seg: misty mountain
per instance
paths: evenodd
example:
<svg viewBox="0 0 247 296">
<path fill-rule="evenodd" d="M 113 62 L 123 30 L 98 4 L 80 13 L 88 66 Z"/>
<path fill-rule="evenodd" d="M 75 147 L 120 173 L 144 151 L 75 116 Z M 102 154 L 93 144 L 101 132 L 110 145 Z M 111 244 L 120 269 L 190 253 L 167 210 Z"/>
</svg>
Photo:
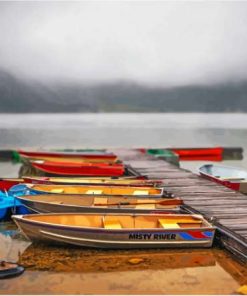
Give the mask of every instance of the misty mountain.
<svg viewBox="0 0 247 296">
<path fill-rule="evenodd" d="M 150 87 L 129 82 L 121 82 L 109 84 L 98 84 L 90 85 L 74 83 L 41 83 L 28 81 L 16 77 L 5 71 L 0 71 L 0 112 L 16 113 L 21 112 L 247 112 L 247 82 L 222 84 L 211 86 L 188 86 L 168 88 L 156 87 Z"/>
</svg>

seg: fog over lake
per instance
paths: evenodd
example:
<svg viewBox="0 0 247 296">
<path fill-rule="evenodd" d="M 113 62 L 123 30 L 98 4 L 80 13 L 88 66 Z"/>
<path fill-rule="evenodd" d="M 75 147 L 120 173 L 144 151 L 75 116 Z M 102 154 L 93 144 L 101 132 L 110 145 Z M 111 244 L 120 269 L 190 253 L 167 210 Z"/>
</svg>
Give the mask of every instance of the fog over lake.
<svg viewBox="0 0 247 296">
<path fill-rule="evenodd" d="M 207 1 L 187 1 L 183 2 L 155 1 L 122 1 L 41 2 L 0 2 L 0 36 L 1 40 L 0 55 L 0 67 L 12 73 L 30 80 L 65 82 L 71 81 L 92 83 L 128 80 L 155 86 L 174 86 L 196 84 L 213 84 L 228 81 L 246 80 L 247 68 L 247 58 L 246 54 L 247 44 L 247 3 L 243 1 L 229 2 Z"/>
</svg>

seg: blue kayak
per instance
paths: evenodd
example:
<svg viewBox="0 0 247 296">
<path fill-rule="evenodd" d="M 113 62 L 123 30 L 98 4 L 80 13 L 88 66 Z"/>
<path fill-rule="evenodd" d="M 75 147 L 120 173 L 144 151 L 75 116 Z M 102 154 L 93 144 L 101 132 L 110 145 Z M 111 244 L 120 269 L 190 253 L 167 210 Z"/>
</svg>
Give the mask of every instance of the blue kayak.
<svg viewBox="0 0 247 296">
<path fill-rule="evenodd" d="M 13 197 L 15 197 L 27 195 L 34 195 L 41 194 L 43 193 L 39 193 L 34 190 L 33 191 L 30 187 L 29 189 L 25 183 L 21 184 L 18 184 L 13 186 L 8 190 L 8 194 Z M 45 194 L 44 192 L 43 194 Z"/>
<path fill-rule="evenodd" d="M 13 213 L 26 214 L 31 212 L 21 204 L 21 202 L 16 199 L 12 194 L 8 193 L 3 193 L 1 190 L 0 193 L 0 221 L 5 220 L 10 218 Z"/>
</svg>

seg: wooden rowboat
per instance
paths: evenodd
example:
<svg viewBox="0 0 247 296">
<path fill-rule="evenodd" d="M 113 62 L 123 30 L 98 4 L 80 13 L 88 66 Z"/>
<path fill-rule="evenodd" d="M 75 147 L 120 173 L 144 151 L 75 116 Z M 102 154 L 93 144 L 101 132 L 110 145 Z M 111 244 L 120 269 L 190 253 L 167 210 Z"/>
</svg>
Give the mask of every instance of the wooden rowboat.
<svg viewBox="0 0 247 296">
<path fill-rule="evenodd" d="M 130 179 L 118 178 L 114 179 L 108 178 L 75 178 L 69 177 L 71 178 L 65 177 L 35 177 L 23 176 L 23 178 L 26 183 L 39 184 L 60 184 L 67 185 L 65 184 L 76 185 L 88 185 L 92 184 L 96 186 L 96 185 L 107 186 L 135 186 L 140 187 L 145 186 L 156 187 L 161 185 L 164 183 L 160 180 L 138 179 Z M 1 187 L 1 179 L 0 181 L 0 189 Z"/>
<path fill-rule="evenodd" d="M 213 242 L 215 228 L 200 215 L 162 214 L 158 215 L 108 214 L 98 214 L 91 213 L 87 214 L 52 214 L 16 215 L 12 217 L 17 225 L 27 238 L 33 241 L 43 241 L 49 243 L 66 243 L 85 247 L 108 248 L 156 248 L 179 247 L 211 247 Z"/>
<path fill-rule="evenodd" d="M 82 197 L 74 195 L 44 194 L 42 195 L 26 195 L 17 197 L 17 200 L 24 206 L 30 210 L 37 213 L 86 213 L 90 212 L 99 213 L 164 213 L 179 212 L 182 200 L 177 198 L 171 199 L 159 199 L 135 198 L 120 197 L 98 196 Z"/>
<path fill-rule="evenodd" d="M 92 164 L 72 163 L 60 162 L 38 161 L 31 161 L 31 165 L 37 169 L 42 171 L 46 173 L 58 175 L 87 176 L 121 176 L 124 174 L 125 170 L 123 165 L 121 164 L 108 165 L 106 164 Z"/>
<path fill-rule="evenodd" d="M 243 193 L 247 193 L 247 172 L 243 169 L 225 166 L 221 166 L 210 164 L 206 164 L 208 165 L 204 165 L 199 168 L 199 173 L 204 177 L 208 179 L 221 184 L 231 189 L 242 192 Z"/>
<path fill-rule="evenodd" d="M 164 188 L 144 187 L 108 186 L 78 185 L 57 185 L 49 184 L 51 185 L 41 184 L 26 184 L 27 191 L 29 191 L 33 194 L 65 194 L 88 195 L 101 195 L 124 196 L 132 196 L 155 197 L 161 197 L 165 194 L 164 192 Z"/>
<path fill-rule="evenodd" d="M 117 158 L 117 156 L 116 155 L 112 153 L 102 152 L 101 153 L 97 152 L 92 152 L 94 151 L 88 152 L 76 152 L 48 151 L 29 151 L 19 150 L 17 151 L 21 156 L 25 157 L 26 156 L 31 158 L 34 157 L 58 157 L 58 158 L 62 157 L 69 158 L 73 157 L 82 158 L 90 158 L 99 159 L 112 160 L 116 160 Z"/>
</svg>

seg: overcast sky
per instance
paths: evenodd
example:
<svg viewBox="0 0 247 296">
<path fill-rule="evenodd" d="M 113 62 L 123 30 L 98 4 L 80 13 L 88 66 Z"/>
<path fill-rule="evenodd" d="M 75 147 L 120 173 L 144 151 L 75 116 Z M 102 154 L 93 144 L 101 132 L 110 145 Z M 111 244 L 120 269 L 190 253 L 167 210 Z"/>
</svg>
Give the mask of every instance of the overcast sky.
<svg viewBox="0 0 247 296">
<path fill-rule="evenodd" d="M 154 2 L 105 2 L 0 2 L 0 67 L 28 78 L 46 80 L 99 81 L 108 82 L 114 80 L 132 80 L 142 83 L 159 84 L 164 86 L 201 83 L 214 83 L 231 80 L 247 79 L 247 2 Z"/>
</svg>

